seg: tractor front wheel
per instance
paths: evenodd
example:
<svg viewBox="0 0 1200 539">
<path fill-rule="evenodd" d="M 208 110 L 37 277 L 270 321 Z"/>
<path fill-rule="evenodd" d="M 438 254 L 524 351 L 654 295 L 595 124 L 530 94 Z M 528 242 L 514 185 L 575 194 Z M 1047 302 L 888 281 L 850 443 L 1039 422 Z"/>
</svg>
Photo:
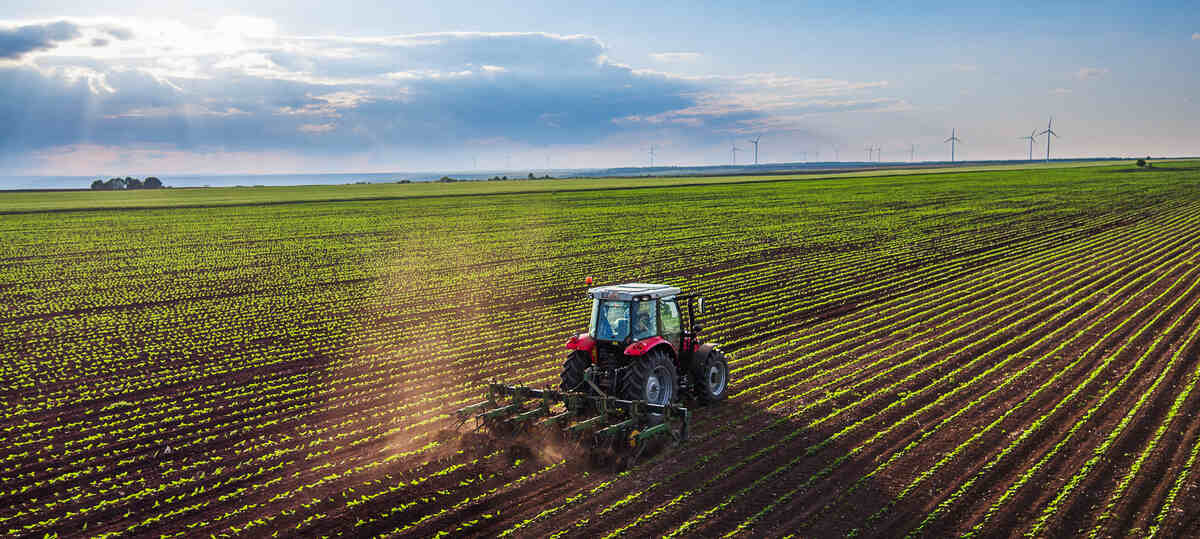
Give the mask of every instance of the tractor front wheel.
<svg viewBox="0 0 1200 539">
<path fill-rule="evenodd" d="M 631 363 L 626 371 L 622 386 L 622 396 L 628 400 L 643 400 L 650 404 L 667 405 L 676 399 L 678 386 L 676 370 L 670 357 L 662 348 L 656 348 L 642 356 L 637 358 Z"/>
<path fill-rule="evenodd" d="M 576 350 L 571 353 L 565 363 L 561 374 L 560 389 L 568 392 L 575 391 L 593 393 L 584 380 L 585 372 L 591 365 L 590 359 L 587 353 L 582 351 Z"/>
<path fill-rule="evenodd" d="M 585 378 L 586 370 L 591 367 L 590 355 L 586 352 L 577 350 L 571 353 L 565 363 L 561 374 L 560 389 L 566 392 L 580 392 L 590 395 L 597 395 L 596 390 L 586 383 Z M 590 416 L 594 411 L 594 406 L 591 400 L 584 400 L 576 405 L 568 405 L 572 411 L 581 416 Z"/>
<path fill-rule="evenodd" d="M 703 360 L 695 363 L 692 369 L 692 381 L 699 400 L 704 403 L 718 402 L 726 398 L 729 379 L 728 366 L 723 354 L 720 350 L 713 348 Z"/>
</svg>

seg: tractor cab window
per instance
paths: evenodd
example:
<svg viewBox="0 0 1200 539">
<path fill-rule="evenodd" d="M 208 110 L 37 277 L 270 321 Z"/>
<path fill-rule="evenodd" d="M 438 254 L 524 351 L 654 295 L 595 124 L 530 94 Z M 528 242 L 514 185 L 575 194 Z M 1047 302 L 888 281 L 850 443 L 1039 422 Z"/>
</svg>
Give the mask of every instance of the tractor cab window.
<svg viewBox="0 0 1200 539">
<path fill-rule="evenodd" d="M 682 318 L 677 304 L 674 298 L 667 298 L 659 301 L 659 314 L 661 321 L 663 337 L 669 341 L 671 341 L 673 345 L 678 346 L 682 330 Z"/>
<path fill-rule="evenodd" d="M 650 338 L 658 335 L 657 319 L 655 309 L 656 301 L 651 300 L 635 302 L 634 339 L 640 339 Z"/>
<path fill-rule="evenodd" d="M 589 335 L 598 340 L 622 341 L 629 336 L 630 326 L 629 322 L 630 316 L 630 302 L 622 301 L 603 300 L 595 299 L 593 303 L 593 307 L 589 329 Z"/>
</svg>

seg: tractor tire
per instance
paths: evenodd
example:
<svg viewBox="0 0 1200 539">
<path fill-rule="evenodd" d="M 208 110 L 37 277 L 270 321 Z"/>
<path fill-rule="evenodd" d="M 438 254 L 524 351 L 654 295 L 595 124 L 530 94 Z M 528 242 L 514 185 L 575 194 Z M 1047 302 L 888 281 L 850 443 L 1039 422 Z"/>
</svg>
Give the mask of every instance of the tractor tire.
<svg viewBox="0 0 1200 539">
<path fill-rule="evenodd" d="M 560 389 L 563 391 L 578 391 L 590 393 L 594 393 L 584 380 L 585 372 L 591 365 L 590 359 L 587 353 L 582 351 L 577 350 L 571 352 L 563 366 L 563 370 L 560 376 Z"/>
<path fill-rule="evenodd" d="M 631 362 L 622 381 L 622 397 L 628 400 L 642 400 L 651 404 L 664 405 L 670 404 L 678 398 L 678 380 L 676 370 L 670 356 L 661 348 L 656 348 Z"/>
<path fill-rule="evenodd" d="M 728 366 L 723 354 L 719 349 L 713 348 L 702 361 L 694 362 L 692 369 L 692 383 L 698 400 L 702 403 L 709 403 L 718 402 L 726 398 L 729 380 Z"/>
</svg>

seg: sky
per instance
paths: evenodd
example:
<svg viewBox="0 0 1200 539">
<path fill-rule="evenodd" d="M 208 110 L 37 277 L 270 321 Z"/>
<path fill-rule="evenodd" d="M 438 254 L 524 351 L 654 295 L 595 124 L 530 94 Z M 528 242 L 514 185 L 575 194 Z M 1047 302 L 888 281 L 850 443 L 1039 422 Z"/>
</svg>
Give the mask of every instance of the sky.
<svg viewBox="0 0 1200 539">
<path fill-rule="evenodd" d="M 1053 157 L 1200 155 L 1200 11 L 1187 2 L 1006 3 L 982 7 L 970 2 L 864 2 L 838 6 L 785 2 L 462 2 L 451 0 L 427 3 L 292 0 L 175 2 L 43 0 L 8 4 L 0 13 L 0 175 L 132 175 L 507 170 L 637 166 L 654 165 L 709 165 L 752 162 L 755 138 L 759 138 L 759 162 L 865 160 L 868 147 L 879 148 L 885 161 L 948 160 L 951 129 L 961 141 L 954 150 L 959 160 L 1019 159 L 1029 155 L 1027 136 L 1054 122 Z M 1032 149 L 1044 157 L 1045 136 Z"/>
</svg>

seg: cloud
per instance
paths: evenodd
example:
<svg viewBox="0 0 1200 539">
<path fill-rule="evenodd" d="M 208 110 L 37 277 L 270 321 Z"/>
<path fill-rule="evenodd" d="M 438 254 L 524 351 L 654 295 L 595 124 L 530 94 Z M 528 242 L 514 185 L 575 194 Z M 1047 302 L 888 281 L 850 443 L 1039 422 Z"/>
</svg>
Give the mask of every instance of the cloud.
<svg viewBox="0 0 1200 539">
<path fill-rule="evenodd" d="M 1196 33 L 1193 33 L 1191 37 L 1192 40 L 1200 40 L 1200 32 Z"/>
<path fill-rule="evenodd" d="M 808 119 L 821 114 L 861 112 L 892 112 L 912 110 L 912 106 L 905 100 L 893 98 L 855 99 L 812 99 L 799 101 L 777 102 L 765 104 L 770 113 L 765 113 L 752 98 L 714 98 L 696 106 L 649 116 L 632 115 L 614 119 L 615 123 L 626 125 L 638 124 L 655 125 L 680 125 L 694 127 L 706 126 L 720 132 L 731 133 L 752 133 L 766 130 L 777 131 L 789 131 L 803 129 Z"/>
<path fill-rule="evenodd" d="M 301 132 L 308 133 L 322 133 L 334 130 L 336 127 L 334 123 L 328 122 L 329 123 L 317 124 L 303 124 L 297 129 Z"/>
<path fill-rule="evenodd" d="M 208 28 L 167 21 L 108 19 L 62 21 L 75 31 L 47 31 L 49 47 L 23 45 L 20 62 L 0 63 L 0 164 L 14 171 L 49 166 L 40 156 L 106 159 L 118 154 L 190 166 L 201 161 L 183 155 L 299 155 L 340 159 L 361 156 L 378 169 L 411 168 L 410 156 L 445 155 L 478 145 L 498 152 L 563 144 L 598 145 L 669 127 L 681 138 L 703 141 L 753 127 L 793 125 L 814 114 L 894 109 L 908 104 L 873 93 L 887 90 L 888 81 L 855 81 L 764 73 L 730 77 L 681 75 L 632 67 L 612 60 L 604 43 L 592 36 L 545 33 L 463 32 L 366 37 L 283 35 L 271 20 L 229 17 Z M 64 148 L 89 148 L 86 152 L 58 151 Z"/>
<path fill-rule="evenodd" d="M 661 53 L 653 53 L 649 55 L 654 61 L 666 63 L 679 62 L 688 62 L 695 61 L 701 58 L 702 54 L 694 52 L 663 52 Z"/>
<path fill-rule="evenodd" d="M 958 71 L 970 72 L 974 72 L 978 70 L 978 66 L 974 64 L 951 64 L 951 69 Z"/>
<path fill-rule="evenodd" d="M 133 38 L 133 32 L 129 29 L 118 26 L 106 25 L 99 28 L 100 31 L 116 39 L 124 41 L 129 40 Z"/>
<path fill-rule="evenodd" d="M 1050 91 L 1050 95 L 1066 95 L 1072 93 L 1072 89 L 1064 88 L 1059 87 L 1061 88 L 1056 88 Z"/>
<path fill-rule="evenodd" d="M 855 82 L 837 79 L 796 77 L 774 73 L 758 73 L 732 77 L 720 76 L 686 77 L 701 89 L 690 95 L 695 102 L 690 106 L 649 116 L 629 115 L 613 119 L 619 125 L 685 126 L 695 128 L 703 127 L 721 133 L 739 133 L 761 130 L 765 124 L 776 130 L 790 130 L 801 129 L 807 117 L 823 113 L 896 110 L 896 107 L 911 108 L 906 102 L 891 98 L 862 99 L 850 97 L 888 87 L 888 81 L 871 81 Z"/>
<path fill-rule="evenodd" d="M 1075 77 L 1081 80 L 1088 80 L 1102 77 L 1110 73 L 1109 68 L 1084 67 L 1075 72 Z"/>
<path fill-rule="evenodd" d="M 56 43 L 73 39 L 80 36 L 79 27 L 67 21 L 59 21 L 53 23 L 28 25 L 11 28 L 0 28 L 0 59 L 17 59 L 29 52 L 52 49 Z"/>
</svg>

